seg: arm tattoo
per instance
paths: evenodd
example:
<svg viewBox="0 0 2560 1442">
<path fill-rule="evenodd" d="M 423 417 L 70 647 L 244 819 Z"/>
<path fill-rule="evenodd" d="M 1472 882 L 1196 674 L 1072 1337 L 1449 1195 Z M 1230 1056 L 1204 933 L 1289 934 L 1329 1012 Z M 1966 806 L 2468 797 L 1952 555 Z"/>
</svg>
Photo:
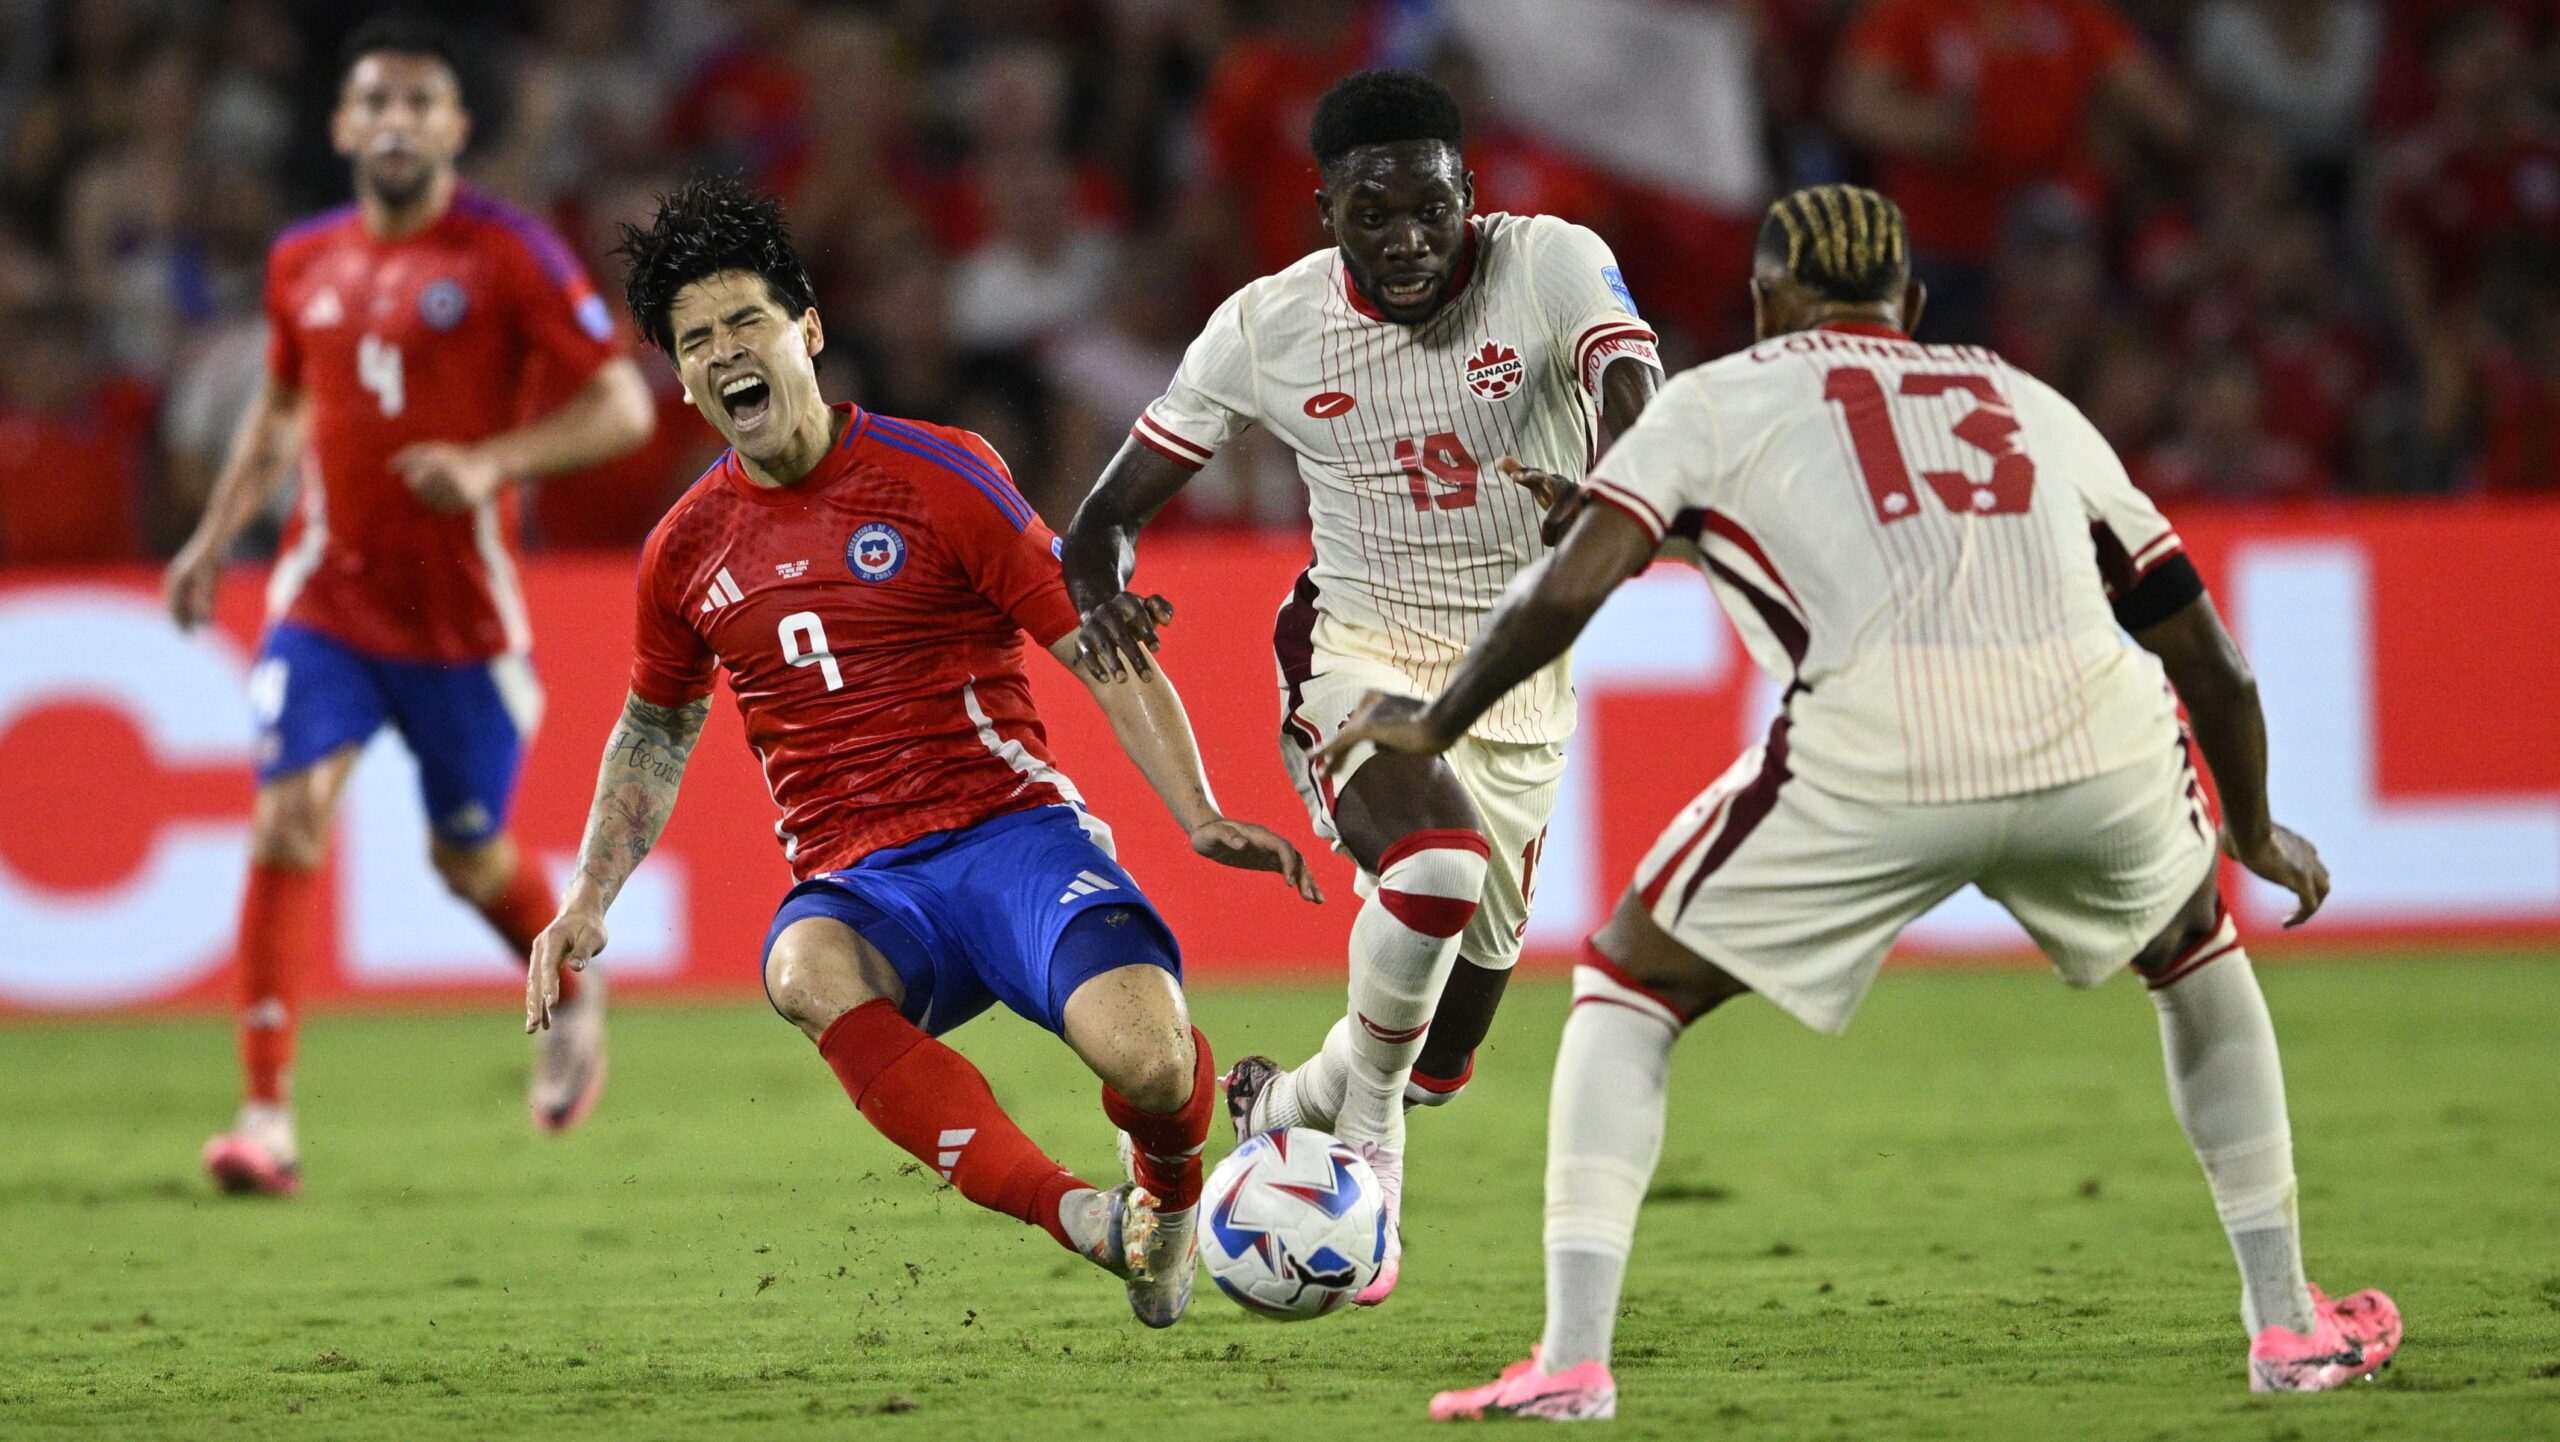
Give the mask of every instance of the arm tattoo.
<svg viewBox="0 0 2560 1442">
<path fill-rule="evenodd" d="M 608 905 L 652 848 L 671 815 L 686 764 L 709 714 L 710 697 L 676 708 L 655 705 L 631 695 L 606 747 L 578 864 L 578 873 L 595 885 Z"/>
</svg>

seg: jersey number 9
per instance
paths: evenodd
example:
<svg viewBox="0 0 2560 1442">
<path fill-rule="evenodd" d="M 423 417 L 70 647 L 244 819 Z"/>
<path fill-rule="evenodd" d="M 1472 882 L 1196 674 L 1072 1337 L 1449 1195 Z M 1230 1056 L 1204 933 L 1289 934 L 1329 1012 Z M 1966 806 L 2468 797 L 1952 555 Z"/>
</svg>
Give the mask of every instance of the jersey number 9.
<svg viewBox="0 0 2560 1442">
<path fill-rule="evenodd" d="M 803 611 L 786 616 L 779 624 L 779 640 L 785 662 L 796 667 L 817 667 L 824 681 L 825 690 L 832 692 L 843 688 L 843 678 L 837 660 L 833 658 L 820 616 L 812 611 Z"/>
</svg>

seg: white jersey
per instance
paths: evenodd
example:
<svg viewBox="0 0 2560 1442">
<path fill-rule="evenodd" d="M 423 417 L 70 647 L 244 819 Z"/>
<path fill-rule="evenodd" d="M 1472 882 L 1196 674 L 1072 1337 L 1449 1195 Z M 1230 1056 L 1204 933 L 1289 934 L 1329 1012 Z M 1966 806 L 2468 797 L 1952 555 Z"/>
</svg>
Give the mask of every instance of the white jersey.
<svg viewBox="0 0 2560 1442">
<path fill-rule="evenodd" d="M 1503 456 L 1578 480 L 1597 449 L 1599 379 L 1610 361 L 1628 354 L 1654 365 L 1654 335 L 1638 317 L 1608 247 L 1591 231 L 1553 217 L 1492 214 L 1474 218 L 1448 303 L 1425 324 L 1387 322 L 1352 286 L 1338 250 L 1319 251 L 1229 297 L 1188 350 L 1166 394 L 1145 409 L 1131 434 L 1167 457 L 1196 468 L 1248 426 L 1258 424 L 1291 448 L 1310 495 L 1314 557 L 1291 605 L 1314 613 L 1283 629 L 1311 639 L 1312 653 L 1373 659 L 1398 669 L 1427 697 L 1437 694 L 1509 581 L 1544 552 L 1534 500 L 1491 468 Z M 1557 743 L 1574 726 L 1569 664 L 1563 657 L 1491 708 L 1472 730 L 1483 739 L 1516 743 Z"/>
<path fill-rule="evenodd" d="M 1865 800 L 1924 803 L 1974 801 L 2057 787 L 2160 756 L 2178 744 L 2174 705 L 2160 665 L 2120 631 L 2107 598 L 2180 550 L 2179 539 L 2089 421 L 2057 392 L 1982 348 L 1918 344 L 1883 326 L 1843 325 L 1777 338 L 1684 373 L 1670 383 L 1590 477 L 1593 495 L 1633 515 L 1655 538 L 1685 537 L 1757 662 L 1790 689 L 1773 747 L 1786 768 L 1822 789 Z"/>
</svg>

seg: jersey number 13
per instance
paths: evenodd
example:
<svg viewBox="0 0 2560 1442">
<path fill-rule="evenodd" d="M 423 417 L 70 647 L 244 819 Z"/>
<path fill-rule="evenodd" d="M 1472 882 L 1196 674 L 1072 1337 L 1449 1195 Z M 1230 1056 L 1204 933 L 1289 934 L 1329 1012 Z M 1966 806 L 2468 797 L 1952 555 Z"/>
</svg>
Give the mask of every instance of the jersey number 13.
<svg viewBox="0 0 2560 1442">
<path fill-rule="evenodd" d="M 1978 483 L 1957 470 L 1924 470 L 1920 476 L 1947 509 L 1958 514 L 2013 515 L 2029 510 L 2035 478 L 2035 466 L 2022 448 L 2015 412 L 1984 375 L 1911 373 L 1903 375 L 1898 389 L 1903 396 L 1926 398 L 1962 391 L 1973 396 L 1978 404 L 1949 427 L 1953 437 L 1994 458 L 1989 478 Z M 1825 399 L 1842 407 L 1853 451 L 1879 521 L 1888 524 L 1909 518 L 1919 511 L 1909 463 L 1880 379 L 1871 369 L 1851 367 L 1830 370 L 1825 377 Z"/>
</svg>

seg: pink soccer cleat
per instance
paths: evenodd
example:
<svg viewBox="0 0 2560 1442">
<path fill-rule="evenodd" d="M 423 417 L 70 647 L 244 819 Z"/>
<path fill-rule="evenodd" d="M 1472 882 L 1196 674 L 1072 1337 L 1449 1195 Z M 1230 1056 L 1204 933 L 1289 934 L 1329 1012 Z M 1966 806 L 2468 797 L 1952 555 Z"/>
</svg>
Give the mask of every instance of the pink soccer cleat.
<svg viewBox="0 0 2560 1442">
<path fill-rule="evenodd" d="M 1558 1421 L 1610 1420 L 1616 1416 L 1616 1390 L 1613 1376 L 1603 1362 L 1583 1362 L 1552 1376 L 1540 1371 L 1540 1349 L 1533 1347 L 1530 1357 L 1506 1368 L 1494 1382 L 1469 1389 L 1437 1393 L 1428 1410 L 1433 1421 L 1479 1420 L 1491 1417 L 1519 1417 Z"/>
<path fill-rule="evenodd" d="M 229 1194 L 256 1194 L 290 1198 L 301 1193 L 301 1172 L 290 1111 L 277 1104 L 251 1103 L 244 1106 L 233 1129 L 208 1140 L 201 1154 L 201 1165 L 220 1191 Z"/>
<path fill-rule="evenodd" d="M 1220 1080 L 1236 1141 L 1240 1144 L 1269 1128 L 1262 1103 L 1270 1086 L 1285 1075 L 1284 1070 L 1268 1057 L 1249 1055 L 1238 1059 Z"/>
<path fill-rule="evenodd" d="M 1384 1253 L 1374 1279 L 1353 1298 L 1357 1306 L 1372 1307 L 1382 1304 L 1394 1291 L 1400 1278 L 1401 1245 L 1400 1204 L 1402 1177 L 1402 1151 L 1375 1141 L 1364 1141 L 1352 1144 L 1379 1180 L 1384 1212 Z"/>
<path fill-rule="evenodd" d="M 601 971 L 593 968 L 581 973 L 577 1000 L 553 1006 L 550 1026 L 534 1038 L 535 1060 L 528 1080 L 527 1107 L 537 1131 L 556 1134 L 576 1127 L 593 1111 L 604 1087 L 607 1072 L 606 1029 L 607 988 Z"/>
<path fill-rule="evenodd" d="M 2266 1327 L 2255 1336 L 2248 1356 L 2251 1392 L 2313 1392 L 2330 1390 L 2360 1378 L 2369 1378 L 2392 1360 L 2402 1340 L 2402 1321 L 2396 1305 L 2385 1293 L 2369 1288 L 2332 1301 L 2315 1286 L 2309 1289 L 2314 1309 L 2314 1326 L 2307 1336 L 2279 1326 Z"/>
</svg>

